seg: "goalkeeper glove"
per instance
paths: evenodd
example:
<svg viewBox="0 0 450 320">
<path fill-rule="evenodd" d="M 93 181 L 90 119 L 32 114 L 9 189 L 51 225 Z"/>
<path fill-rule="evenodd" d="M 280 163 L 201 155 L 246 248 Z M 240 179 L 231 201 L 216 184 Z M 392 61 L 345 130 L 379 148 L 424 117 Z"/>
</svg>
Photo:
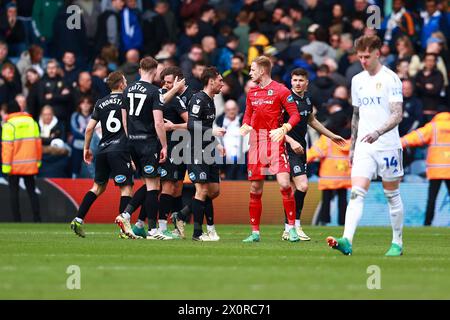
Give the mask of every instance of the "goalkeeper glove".
<svg viewBox="0 0 450 320">
<path fill-rule="evenodd" d="M 287 133 L 289 131 L 293 128 L 292 127 L 289 123 L 284 123 L 281 128 L 274 129 L 270 131 L 270 137 L 273 142 L 280 142 L 284 137 Z"/>
<path fill-rule="evenodd" d="M 245 136 L 252 130 L 254 129 L 250 126 L 246 124 L 243 124 L 240 129 L 240 134 L 243 136 Z"/>
</svg>

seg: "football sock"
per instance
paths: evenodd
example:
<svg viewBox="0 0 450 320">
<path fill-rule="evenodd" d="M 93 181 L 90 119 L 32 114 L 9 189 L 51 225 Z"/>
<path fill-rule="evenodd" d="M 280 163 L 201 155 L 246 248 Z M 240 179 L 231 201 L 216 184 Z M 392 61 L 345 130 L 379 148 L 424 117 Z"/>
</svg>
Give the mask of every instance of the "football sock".
<svg viewBox="0 0 450 320">
<path fill-rule="evenodd" d="M 303 209 L 304 205 L 304 201 L 306 194 L 306 192 L 301 192 L 303 191 L 296 190 L 294 194 L 296 209 L 296 222 L 297 220 L 300 222 L 301 213 Z"/>
<path fill-rule="evenodd" d="M 390 219 L 392 227 L 393 233 L 393 238 L 392 243 L 399 244 L 397 245 L 402 246 L 402 240 L 403 218 L 404 212 L 403 205 L 399 190 L 384 190 L 385 195 L 388 201 L 389 210 L 390 214 Z"/>
<path fill-rule="evenodd" d="M 356 186 L 352 187 L 350 200 L 347 207 L 346 214 L 345 225 L 343 237 L 347 238 L 351 243 L 357 227 L 357 226 L 362 216 L 364 203 L 364 199 L 367 193 L 365 189 Z"/>
<path fill-rule="evenodd" d="M 90 208 L 97 198 L 97 195 L 91 191 L 88 191 L 85 195 L 79 208 L 78 212 L 77 217 L 81 219 L 84 219 L 88 212 Z"/>
<path fill-rule="evenodd" d="M 167 229 L 167 220 L 164 220 L 161 219 L 159 220 L 158 221 L 159 228 L 157 229 L 162 232 L 166 231 Z"/>
<path fill-rule="evenodd" d="M 205 215 L 208 227 L 209 226 L 213 226 L 214 224 L 214 213 L 213 200 L 208 197 L 207 196 L 205 203 Z"/>
<path fill-rule="evenodd" d="M 160 205 L 159 212 L 159 219 L 168 221 L 167 220 L 170 213 L 172 208 L 173 198 L 171 195 L 165 194 L 161 194 L 159 198 Z"/>
<path fill-rule="evenodd" d="M 207 225 L 207 230 L 208 232 L 212 232 L 215 231 L 215 226 L 213 225 Z"/>
<path fill-rule="evenodd" d="M 250 223 L 252 227 L 252 231 L 259 231 L 260 220 L 262 211 L 262 203 L 261 199 L 262 197 L 262 193 L 260 194 L 250 193 L 249 213 L 250 215 Z"/>
<path fill-rule="evenodd" d="M 138 220 L 143 221 L 141 222 L 145 223 L 145 219 L 147 218 L 147 212 L 145 210 L 145 206 L 143 205 L 142 204 L 141 209 L 139 215 Z"/>
<path fill-rule="evenodd" d="M 194 198 L 192 202 L 192 209 L 194 217 L 194 231 L 193 236 L 197 237 L 201 236 L 203 232 L 202 229 L 203 220 L 205 208 L 205 202 Z"/>
<path fill-rule="evenodd" d="M 185 222 L 189 221 L 190 214 L 193 212 L 193 208 L 192 203 L 194 201 L 191 201 L 188 205 L 184 206 L 178 213 L 178 217 L 183 221 Z"/>
<path fill-rule="evenodd" d="M 285 210 L 288 222 L 289 225 L 294 226 L 295 224 L 295 203 L 291 187 L 287 187 L 289 188 L 283 189 L 281 191 L 283 201 L 283 205 Z"/>
<path fill-rule="evenodd" d="M 149 229 L 155 229 L 159 206 L 158 195 L 159 191 L 157 190 L 153 190 L 151 191 L 147 191 L 144 206 L 145 204 L 145 211 L 147 212 L 148 218 Z"/>
<path fill-rule="evenodd" d="M 130 220 L 131 217 L 130 214 L 129 214 L 125 212 L 120 214 L 123 218 L 124 218 L 128 220 Z"/>
<path fill-rule="evenodd" d="M 130 196 L 121 196 L 120 201 L 119 210 L 119 214 L 121 214 L 125 209 L 129 202 L 130 202 L 131 198 Z"/>
<path fill-rule="evenodd" d="M 135 193 L 124 210 L 123 212 L 126 212 L 131 215 L 139 206 L 143 205 L 143 204 L 145 200 L 147 191 L 146 186 L 145 184 L 139 188 Z"/>
<path fill-rule="evenodd" d="M 183 206 L 182 196 L 178 196 L 180 197 L 174 197 L 173 200 L 174 200 L 173 205 L 173 212 L 177 212 L 182 210 Z"/>
</svg>

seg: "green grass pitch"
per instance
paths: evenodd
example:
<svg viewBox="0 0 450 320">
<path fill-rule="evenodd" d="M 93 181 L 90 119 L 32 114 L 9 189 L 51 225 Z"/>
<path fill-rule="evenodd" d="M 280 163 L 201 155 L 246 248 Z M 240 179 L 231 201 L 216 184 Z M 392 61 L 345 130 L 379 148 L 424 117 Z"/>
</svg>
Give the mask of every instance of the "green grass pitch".
<svg viewBox="0 0 450 320">
<path fill-rule="evenodd" d="M 310 242 L 290 243 L 281 241 L 281 226 L 262 226 L 262 243 L 245 244 L 240 241 L 249 234 L 249 227 L 244 225 L 218 225 L 217 229 L 222 241 L 215 243 L 201 243 L 188 240 L 171 241 L 125 240 L 118 239 L 118 230 L 115 225 L 84 225 L 88 235 L 85 239 L 79 238 L 72 233 L 68 224 L 0 224 L 0 299 L 450 299 L 450 228 L 408 228 L 404 230 L 405 253 L 402 257 L 388 258 L 383 255 L 390 245 L 391 229 L 383 227 L 362 227 L 358 229 L 354 242 L 353 256 L 345 256 L 327 247 L 325 239 L 328 235 L 340 236 L 343 228 L 325 227 L 305 227 L 305 231 L 313 238 Z M 69 265 L 79 265 L 81 272 L 81 290 L 67 290 L 66 281 L 69 276 L 66 272 Z M 366 271 L 370 265 L 379 266 L 381 274 L 381 289 L 368 290 L 367 281 L 371 275 Z M 187 230 L 190 235 L 193 227 L 187 226 Z"/>
</svg>

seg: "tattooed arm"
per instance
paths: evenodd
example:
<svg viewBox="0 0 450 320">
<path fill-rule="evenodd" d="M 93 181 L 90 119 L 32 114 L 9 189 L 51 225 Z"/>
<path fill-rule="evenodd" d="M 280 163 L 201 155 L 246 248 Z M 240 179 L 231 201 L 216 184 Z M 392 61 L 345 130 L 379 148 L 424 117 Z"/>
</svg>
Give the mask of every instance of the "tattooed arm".
<svg viewBox="0 0 450 320">
<path fill-rule="evenodd" d="M 353 114 L 351 124 L 351 139 L 350 158 L 350 163 L 354 162 L 353 161 L 353 156 L 355 148 L 357 137 L 358 132 L 359 116 L 359 107 L 354 106 L 353 109 Z"/>
<path fill-rule="evenodd" d="M 402 102 L 390 102 L 389 105 L 391 113 L 390 117 L 386 123 L 378 129 L 362 138 L 361 141 L 363 142 L 372 143 L 376 141 L 380 136 L 387 132 L 391 130 L 401 122 L 403 113 Z"/>
</svg>

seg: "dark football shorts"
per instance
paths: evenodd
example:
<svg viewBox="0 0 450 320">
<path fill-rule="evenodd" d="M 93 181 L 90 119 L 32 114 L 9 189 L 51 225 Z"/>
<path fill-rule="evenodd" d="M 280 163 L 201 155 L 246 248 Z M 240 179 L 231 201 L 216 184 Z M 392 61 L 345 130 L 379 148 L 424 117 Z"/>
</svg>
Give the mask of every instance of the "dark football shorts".
<svg viewBox="0 0 450 320">
<path fill-rule="evenodd" d="M 124 151 L 118 151 L 114 152 L 106 152 L 97 154 L 95 160 L 95 176 L 94 180 L 96 184 L 102 185 L 107 184 L 109 177 L 113 178 L 116 185 L 120 186 L 129 185 L 133 185 L 133 174 L 131 166 L 131 158 L 129 153 Z"/>
<path fill-rule="evenodd" d="M 161 147 L 160 147 L 159 143 L 144 141 L 129 141 L 131 157 L 136 166 L 136 169 L 139 175 L 145 178 L 154 178 L 159 176 L 160 168 L 159 159 Z"/>
<path fill-rule="evenodd" d="M 218 164 L 191 164 L 187 166 L 188 173 L 190 180 L 194 183 L 220 183 L 220 172 Z"/>
<path fill-rule="evenodd" d="M 288 155 L 290 167 L 290 172 L 292 177 L 296 177 L 302 175 L 306 175 L 307 173 L 307 159 L 306 148 L 303 149 L 305 150 L 304 154 L 297 154 L 292 151 L 293 150 L 288 150 Z"/>
<path fill-rule="evenodd" d="M 161 181 L 172 181 L 174 182 L 179 181 L 183 181 L 186 173 L 186 165 L 183 161 L 183 152 L 179 152 L 177 148 L 173 153 L 175 145 L 168 143 L 168 158 L 164 164 L 160 164 L 160 173 Z M 175 159 L 172 157 L 182 157 Z"/>
</svg>

